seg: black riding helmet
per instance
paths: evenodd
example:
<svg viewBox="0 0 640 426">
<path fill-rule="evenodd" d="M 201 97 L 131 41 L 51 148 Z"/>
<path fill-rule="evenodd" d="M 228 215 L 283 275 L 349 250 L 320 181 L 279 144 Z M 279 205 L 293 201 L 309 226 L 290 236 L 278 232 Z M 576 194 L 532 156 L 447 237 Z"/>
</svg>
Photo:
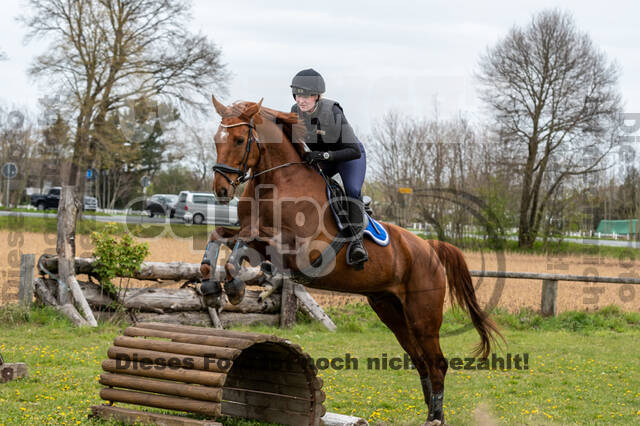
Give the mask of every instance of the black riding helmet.
<svg viewBox="0 0 640 426">
<path fill-rule="evenodd" d="M 325 83 L 323 78 L 316 70 L 309 68 L 311 69 L 306 69 L 299 72 L 294 76 L 291 85 L 294 100 L 296 95 L 308 96 L 321 94 L 325 92 Z"/>
</svg>

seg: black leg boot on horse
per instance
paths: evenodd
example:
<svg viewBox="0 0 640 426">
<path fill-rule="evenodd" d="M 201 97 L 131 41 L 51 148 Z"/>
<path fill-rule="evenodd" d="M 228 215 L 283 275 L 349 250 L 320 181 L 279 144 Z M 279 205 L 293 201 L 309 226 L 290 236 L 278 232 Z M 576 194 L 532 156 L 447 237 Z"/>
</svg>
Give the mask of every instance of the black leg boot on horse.
<svg viewBox="0 0 640 426">
<path fill-rule="evenodd" d="M 363 233 L 365 225 L 364 204 L 362 200 L 354 198 L 349 198 L 349 230 L 348 237 L 350 241 L 347 251 L 347 264 L 357 269 L 363 269 L 365 263 L 368 259 L 368 254 L 363 242 Z"/>
<path fill-rule="evenodd" d="M 216 278 L 216 266 L 222 242 L 218 241 L 209 241 L 206 248 L 201 265 L 201 271 L 203 278 L 200 288 L 205 304 L 210 307 L 219 308 L 221 307 L 222 299 L 222 287 L 220 283 Z"/>
</svg>

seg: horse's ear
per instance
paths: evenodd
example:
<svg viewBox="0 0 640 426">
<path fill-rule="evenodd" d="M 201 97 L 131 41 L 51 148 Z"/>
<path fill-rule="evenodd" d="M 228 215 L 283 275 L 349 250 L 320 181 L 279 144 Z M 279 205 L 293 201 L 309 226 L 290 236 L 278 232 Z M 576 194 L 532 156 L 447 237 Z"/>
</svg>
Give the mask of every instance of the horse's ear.
<svg viewBox="0 0 640 426">
<path fill-rule="evenodd" d="M 264 98 L 261 98 L 259 102 L 251 105 L 246 108 L 242 113 L 241 115 L 248 119 L 250 119 L 260 111 L 262 102 Z"/>
<path fill-rule="evenodd" d="M 223 104 L 217 100 L 213 94 L 212 95 L 212 101 L 215 109 L 218 114 L 222 117 L 226 117 L 231 115 L 231 108 L 228 107 Z"/>
</svg>

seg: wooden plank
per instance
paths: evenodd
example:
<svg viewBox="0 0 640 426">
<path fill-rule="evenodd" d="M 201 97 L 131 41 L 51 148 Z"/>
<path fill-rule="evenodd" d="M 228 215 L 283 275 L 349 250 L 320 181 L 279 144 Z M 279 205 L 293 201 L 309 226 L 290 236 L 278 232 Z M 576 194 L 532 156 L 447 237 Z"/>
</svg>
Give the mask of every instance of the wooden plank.
<svg viewBox="0 0 640 426">
<path fill-rule="evenodd" d="M 35 254 L 22 254 L 20 261 L 20 283 L 18 297 L 20 304 L 27 307 L 31 307 L 34 295 L 34 282 L 33 274 L 35 263 Z"/>
<path fill-rule="evenodd" d="M 163 323 L 169 325 L 190 325 L 206 327 L 211 327 L 211 320 L 207 312 L 203 311 L 186 311 L 182 312 L 161 313 L 139 312 L 135 314 L 136 321 L 136 325 L 146 322 L 152 322 Z"/>
<path fill-rule="evenodd" d="M 100 405 L 98 406 L 91 406 L 92 413 L 89 417 L 96 417 L 108 421 L 118 421 L 127 424 L 146 424 L 170 426 L 222 426 L 222 423 L 209 420 L 199 420 L 183 417 L 164 414 L 141 411 L 119 407 L 106 405 Z"/>
<path fill-rule="evenodd" d="M 280 325 L 281 328 L 291 328 L 296 322 L 296 316 L 298 308 L 297 299 L 294 292 L 294 284 L 290 280 L 286 280 L 283 284 L 281 300 Z"/>
<path fill-rule="evenodd" d="M 28 377 L 28 369 L 26 363 L 4 363 L 0 365 L 0 384 L 19 379 L 26 378 Z"/>
<path fill-rule="evenodd" d="M 219 316 L 223 327 L 225 328 L 237 325 L 251 325 L 255 324 L 274 325 L 278 325 L 280 322 L 280 314 L 272 314 L 250 313 L 226 312 L 222 311 Z"/>
<path fill-rule="evenodd" d="M 205 357 L 175 354 L 173 353 L 129 348 L 113 346 L 108 349 L 108 357 L 111 359 L 119 359 L 124 361 L 128 361 L 133 365 L 137 363 L 150 364 L 157 365 L 159 368 L 172 366 L 178 368 L 194 369 L 199 370 L 217 372 L 227 372 L 234 362 L 227 359 L 217 359 L 213 357 Z"/>
<path fill-rule="evenodd" d="M 153 340 L 123 336 L 119 336 L 114 339 L 114 344 L 117 346 L 166 352 L 186 355 L 207 356 L 222 359 L 234 359 L 242 352 L 241 350 L 228 348 L 197 344 L 172 342 L 157 340 Z"/>
<path fill-rule="evenodd" d="M 172 381 L 168 381 L 145 378 L 122 374 L 102 373 L 99 382 L 105 386 L 152 392 L 206 401 L 220 402 L 222 395 L 222 388 L 218 387 L 211 387 L 178 383 Z"/>
<path fill-rule="evenodd" d="M 158 313 L 142 312 L 136 313 L 137 325 L 141 322 L 152 322 L 161 323 L 169 325 L 180 325 L 189 326 L 189 325 L 205 327 L 212 330 L 212 321 L 207 311 L 186 311 L 182 312 Z M 270 314 L 225 312 L 220 313 L 219 317 L 223 327 L 229 327 L 235 325 L 250 325 L 254 324 L 277 325 L 279 322 L 279 314 Z"/>
<path fill-rule="evenodd" d="M 135 325 L 138 327 L 166 331 L 182 333 L 186 333 L 204 335 L 230 337 L 250 340 L 256 339 L 264 340 L 265 334 L 255 333 L 224 330 L 220 330 L 209 328 L 193 326 L 183 326 L 153 322 L 143 322 Z"/>
<path fill-rule="evenodd" d="M 255 343 L 251 340 L 232 337 L 216 336 L 208 336 L 200 334 L 179 333 L 175 332 L 159 330 L 134 326 L 135 327 L 129 327 L 124 330 L 124 335 L 134 337 L 138 336 L 166 338 L 177 342 L 198 344 L 232 348 L 245 349 Z"/>
<path fill-rule="evenodd" d="M 180 262 L 143 262 L 139 270 L 134 273 L 132 278 L 140 280 L 184 281 L 199 281 L 202 277 L 200 271 L 200 264 Z M 74 264 L 74 270 L 76 274 L 92 274 L 95 263 L 95 259 L 91 258 L 76 258 Z M 240 272 L 238 277 L 249 284 L 260 279 L 262 273 L 259 267 L 243 267 Z M 59 268 L 57 256 L 46 256 L 40 259 L 46 269 L 53 273 L 57 273 Z M 224 267 L 216 267 L 216 274 L 225 274 Z"/>
<path fill-rule="evenodd" d="M 185 398 L 151 394 L 133 391 L 109 388 L 103 388 L 100 392 L 100 397 L 106 401 L 119 402 L 172 410 L 190 412 L 209 416 L 216 417 L 221 415 L 221 404 L 213 402 L 192 400 Z"/>
<path fill-rule="evenodd" d="M 502 271 L 474 271 L 470 271 L 471 276 L 476 277 L 485 277 L 504 278 L 523 279 L 546 280 L 566 281 L 585 282 L 611 283 L 616 284 L 629 284 L 640 285 L 640 278 L 626 277 L 610 277 L 588 276 L 575 275 L 555 274 L 531 273 L 510 272 Z"/>
<path fill-rule="evenodd" d="M 295 294 L 304 310 L 309 313 L 311 317 L 322 323 L 328 330 L 335 331 L 337 327 L 330 318 L 307 291 L 305 287 L 299 284 L 294 284 L 294 290 Z"/>
<path fill-rule="evenodd" d="M 136 366 L 131 363 L 126 364 L 112 359 L 107 359 L 102 362 L 102 367 L 104 371 L 114 373 L 125 374 L 169 380 L 179 382 L 199 384 L 208 386 L 221 387 L 225 382 L 226 374 L 213 372 L 178 368 L 158 368 L 152 364 L 146 364 L 140 363 Z"/>
<path fill-rule="evenodd" d="M 157 312 L 160 310 L 167 312 L 196 311 L 204 310 L 205 306 L 202 301 L 201 297 L 191 288 L 163 288 L 154 286 L 146 288 L 137 288 L 128 290 L 124 296 L 120 301 L 126 308 L 136 309 L 145 312 Z"/>
<path fill-rule="evenodd" d="M 557 298 L 558 280 L 548 280 L 544 279 L 542 284 L 541 305 L 541 312 L 543 316 L 555 316 L 557 312 Z"/>
</svg>

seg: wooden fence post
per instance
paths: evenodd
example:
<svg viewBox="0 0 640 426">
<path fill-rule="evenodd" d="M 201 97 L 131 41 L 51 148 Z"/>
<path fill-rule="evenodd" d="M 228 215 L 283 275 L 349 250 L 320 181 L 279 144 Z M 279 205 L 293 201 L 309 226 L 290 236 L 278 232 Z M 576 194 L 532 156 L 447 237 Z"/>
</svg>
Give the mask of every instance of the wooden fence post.
<svg viewBox="0 0 640 426">
<path fill-rule="evenodd" d="M 20 283 L 18 296 L 20 304 L 30 309 L 33 300 L 34 292 L 34 286 L 33 282 L 34 276 L 33 272 L 35 264 L 35 254 L 22 254 L 20 264 Z"/>
<path fill-rule="evenodd" d="M 557 296 L 558 280 L 552 280 L 544 279 L 542 285 L 541 308 L 541 312 L 543 316 L 556 316 L 557 310 Z"/>
<path fill-rule="evenodd" d="M 298 305 L 298 300 L 294 292 L 294 283 L 287 279 L 285 279 L 282 286 L 282 292 L 280 324 L 280 328 L 290 328 L 295 324 Z"/>
</svg>

